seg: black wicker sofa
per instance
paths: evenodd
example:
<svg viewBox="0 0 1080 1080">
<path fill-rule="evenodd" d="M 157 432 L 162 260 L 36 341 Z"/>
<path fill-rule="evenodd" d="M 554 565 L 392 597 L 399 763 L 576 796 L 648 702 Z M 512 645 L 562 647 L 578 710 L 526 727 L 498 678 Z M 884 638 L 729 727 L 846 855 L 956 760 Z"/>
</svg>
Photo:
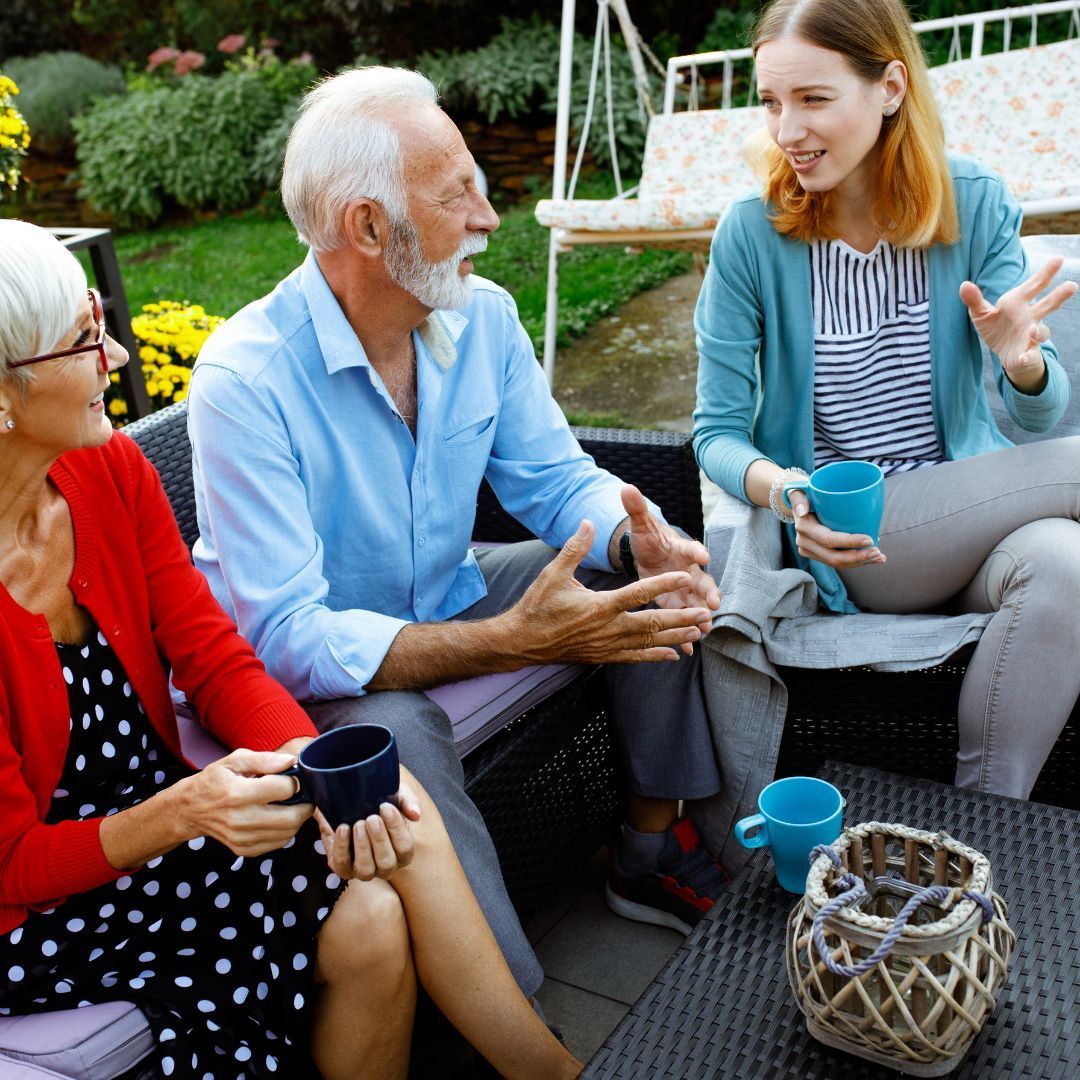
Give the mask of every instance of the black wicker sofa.
<svg viewBox="0 0 1080 1080">
<path fill-rule="evenodd" d="M 583 668 L 579 677 L 516 719 L 464 758 L 466 789 L 482 813 L 498 851 L 510 896 L 523 919 L 532 913 L 570 869 L 593 854 L 607 839 L 620 818 L 613 749 L 608 727 L 604 681 L 596 668 Z M 688 436 L 663 432 L 577 428 L 574 433 L 597 462 L 638 487 L 665 508 L 668 519 L 699 538 L 703 531 L 699 476 Z M 178 404 L 130 425 L 124 431 L 138 442 L 159 473 L 189 548 L 197 537 L 190 454 L 186 425 L 186 404 Z M 531 538 L 521 525 L 504 512 L 486 483 L 478 503 L 474 537 L 481 542 L 506 542 Z"/>
<path fill-rule="evenodd" d="M 534 913 L 555 885 L 610 838 L 620 818 L 620 802 L 603 679 L 596 668 L 582 668 L 581 676 L 512 722 L 464 758 L 466 788 L 483 815 L 499 854 L 509 893 L 523 919 Z M 828 757 L 951 783 L 956 755 L 956 709 L 965 658 L 959 655 L 946 664 L 926 671 L 898 674 L 859 669 L 817 671 L 785 668 L 789 707 L 776 775 L 813 774 Z M 668 519 L 696 537 L 703 536 L 700 482 L 689 435 L 665 432 L 577 428 L 574 433 L 599 464 L 639 487 L 664 509 Z M 132 424 L 126 429 L 157 467 L 189 547 L 197 536 L 185 408 L 182 403 Z M 1080 807 L 1079 705 L 1042 773 L 1032 798 L 1062 806 Z M 478 541 L 507 542 L 530 538 L 522 526 L 504 512 L 486 484 L 479 497 L 474 535 Z"/>
</svg>

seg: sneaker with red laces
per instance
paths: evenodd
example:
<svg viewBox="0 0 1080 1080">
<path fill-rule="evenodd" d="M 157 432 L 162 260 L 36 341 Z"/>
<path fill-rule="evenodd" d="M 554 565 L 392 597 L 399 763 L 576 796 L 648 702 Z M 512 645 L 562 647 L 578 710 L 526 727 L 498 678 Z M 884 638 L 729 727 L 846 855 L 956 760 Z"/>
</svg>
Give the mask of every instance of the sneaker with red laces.
<svg viewBox="0 0 1080 1080">
<path fill-rule="evenodd" d="M 613 850 L 606 889 L 607 904 L 613 912 L 627 919 L 674 929 L 686 934 L 700 921 L 727 887 L 727 875 L 702 846 L 695 826 L 688 818 L 679 818 L 667 830 L 657 867 L 654 871 L 630 877 L 621 871 L 617 845 Z"/>
</svg>

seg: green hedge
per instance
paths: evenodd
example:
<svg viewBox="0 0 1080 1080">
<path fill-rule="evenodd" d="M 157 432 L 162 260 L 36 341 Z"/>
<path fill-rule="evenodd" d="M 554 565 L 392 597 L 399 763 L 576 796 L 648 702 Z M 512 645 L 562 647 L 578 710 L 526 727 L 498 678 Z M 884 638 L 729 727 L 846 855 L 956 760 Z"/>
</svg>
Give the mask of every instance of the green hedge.
<svg viewBox="0 0 1080 1080">
<path fill-rule="evenodd" d="M 253 164 L 254 153 L 266 130 L 280 121 L 282 105 L 273 88 L 255 72 L 237 71 L 211 78 L 193 74 L 175 82 L 134 90 L 125 97 L 102 99 L 74 122 L 77 138 L 77 155 L 82 194 L 99 210 L 109 213 L 121 224 L 154 221 L 173 205 L 189 209 L 208 208 L 227 210 L 250 206 L 266 185 Z"/>
<path fill-rule="evenodd" d="M 500 32 L 484 46 L 463 53 L 431 52 L 419 56 L 414 66 L 434 81 L 450 110 L 480 114 L 489 122 L 537 114 L 555 118 L 560 44 L 560 27 L 535 15 L 529 20 L 502 18 Z M 622 39 L 613 34 L 611 42 L 613 121 L 620 164 L 634 174 L 639 166 L 646 136 L 637 100 L 633 70 Z M 593 43 L 579 34 L 575 36 L 571 123 L 580 132 L 587 102 Z M 591 129 L 590 149 L 599 163 L 610 164 L 604 84 L 601 68 Z"/>
<path fill-rule="evenodd" d="M 41 54 L 33 57 L 17 57 L 5 62 L 5 71 L 20 87 L 19 108 L 32 129 L 35 150 L 58 155 L 71 147 L 74 137 L 72 119 L 87 110 L 98 97 L 123 95 L 126 81 L 118 68 L 100 63 L 76 52 L 61 51 Z"/>
</svg>

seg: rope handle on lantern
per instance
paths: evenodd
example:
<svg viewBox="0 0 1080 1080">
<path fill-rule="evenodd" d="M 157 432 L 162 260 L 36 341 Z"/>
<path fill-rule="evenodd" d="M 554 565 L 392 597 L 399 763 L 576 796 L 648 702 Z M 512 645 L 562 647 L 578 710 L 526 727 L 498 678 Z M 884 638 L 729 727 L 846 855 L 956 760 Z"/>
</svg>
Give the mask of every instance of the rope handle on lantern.
<svg viewBox="0 0 1080 1080">
<path fill-rule="evenodd" d="M 845 965 L 835 960 L 824 938 L 824 922 L 842 909 L 858 901 L 867 891 L 863 879 L 848 871 L 838 880 L 844 891 L 826 903 L 814 916 L 812 931 L 814 944 L 825 966 L 834 974 L 846 977 L 857 977 L 871 970 L 889 956 L 908 922 L 919 906 L 928 899 L 942 904 L 954 891 L 948 886 L 935 884 L 924 887 L 910 898 L 894 918 L 892 927 L 888 930 L 880 944 L 870 955 L 852 965 Z M 994 916 L 994 911 L 990 898 L 974 890 L 965 890 L 961 895 L 977 904 L 982 909 L 982 921 L 985 926 Z M 843 867 L 839 855 L 831 846 L 819 845 L 812 850 L 809 859 L 812 864 L 820 855 L 826 855 L 837 869 Z"/>
</svg>

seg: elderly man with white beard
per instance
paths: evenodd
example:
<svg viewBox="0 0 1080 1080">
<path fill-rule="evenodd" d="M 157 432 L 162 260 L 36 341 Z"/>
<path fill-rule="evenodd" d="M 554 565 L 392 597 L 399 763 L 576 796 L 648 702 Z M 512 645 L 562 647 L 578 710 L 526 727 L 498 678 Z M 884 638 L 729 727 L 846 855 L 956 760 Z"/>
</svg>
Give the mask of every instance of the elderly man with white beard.
<svg viewBox="0 0 1080 1080">
<path fill-rule="evenodd" d="M 320 730 L 352 722 L 381 722 L 395 731 L 401 756 L 438 805 L 470 882 L 523 991 L 533 995 L 543 976 L 506 895 L 493 845 L 465 790 L 447 715 L 421 691 L 450 681 L 550 662 L 606 664 L 616 738 L 630 796 L 608 883 L 608 904 L 626 917 L 688 930 L 714 902 L 726 880 L 688 819 L 678 817 L 678 800 L 710 797 L 720 788 L 695 648 L 720 600 L 702 545 L 676 532 L 637 490 L 598 468 L 580 448 L 553 399 L 509 294 L 471 272 L 500 220 L 475 183 L 475 162 L 426 77 L 402 70 L 365 67 L 330 78 L 309 93 L 289 141 L 282 182 L 283 202 L 309 256 L 275 291 L 236 314 L 207 341 L 191 382 L 189 419 L 200 535 L 193 558 L 271 673 L 303 703 Z M 477 493 L 486 476 L 504 507 L 541 539 L 489 550 L 469 550 Z"/>
</svg>

